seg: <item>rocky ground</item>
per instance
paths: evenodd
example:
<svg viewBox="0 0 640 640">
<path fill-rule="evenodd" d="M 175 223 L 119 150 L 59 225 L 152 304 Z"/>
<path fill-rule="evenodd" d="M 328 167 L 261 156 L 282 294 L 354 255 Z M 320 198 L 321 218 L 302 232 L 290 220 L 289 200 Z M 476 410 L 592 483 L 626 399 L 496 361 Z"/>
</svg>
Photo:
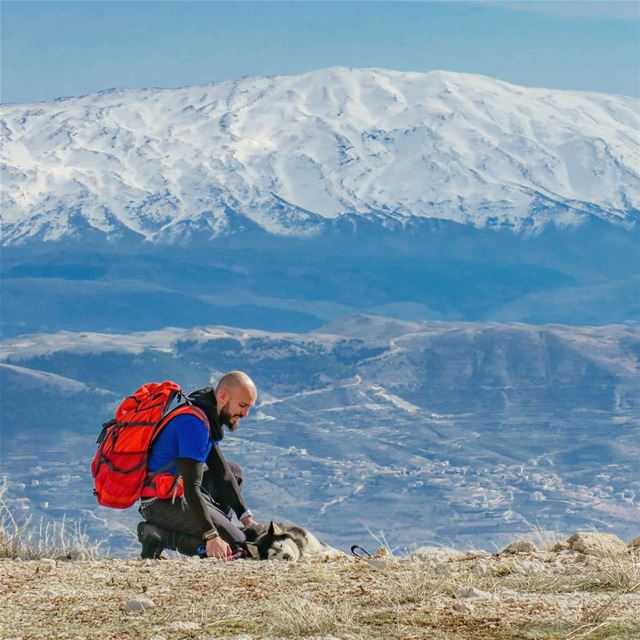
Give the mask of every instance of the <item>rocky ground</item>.
<svg viewBox="0 0 640 640">
<path fill-rule="evenodd" d="M 32 560 L 0 559 L 0 637 L 26 640 L 34 638 L 171 640 L 229 638 L 248 640 L 285 637 L 294 638 L 474 639 L 627 639 L 640 639 L 640 538 L 627 544 L 608 534 L 578 534 L 543 551 L 522 540 L 493 555 L 484 551 L 461 552 L 445 548 L 421 548 L 409 557 L 394 557 L 382 548 L 369 560 L 348 557 L 326 562 L 319 558 L 296 563 L 269 561 L 237 561 L 229 563 L 200 559 L 130 560 L 107 558 L 89 561 L 42 559 Z"/>
</svg>

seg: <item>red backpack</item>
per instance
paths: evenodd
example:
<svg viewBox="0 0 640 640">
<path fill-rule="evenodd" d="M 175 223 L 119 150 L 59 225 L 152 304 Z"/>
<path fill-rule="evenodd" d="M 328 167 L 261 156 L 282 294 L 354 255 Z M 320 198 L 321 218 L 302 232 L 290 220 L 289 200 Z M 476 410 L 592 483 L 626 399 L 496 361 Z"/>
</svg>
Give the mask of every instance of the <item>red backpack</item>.
<svg viewBox="0 0 640 640">
<path fill-rule="evenodd" d="M 163 428 L 172 418 L 184 413 L 196 415 L 209 427 L 205 412 L 189 403 L 184 393 L 175 382 L 166 381 L 161 383 L 151 383 L 143 385 L 132 395 L 124 399 L 116 410 L 115 418 L 104 424 L 98 440 L 98 448 L 91 465 L 91 472 L 94 479 L 94 492 L 100 505 L 122 509 L 132 506 L 144 494 L 165 497 L 182 494 L 182 481 L 177 475 L 163 473 L 164 468 L 153 474 L 148 474 L 147 461 L 151 446 Z M 181 397 L 187 402 L 169 412 L 169 408 L 175 399 Z M 176 464 L 172 462 L 167 468 Z"/>
</svg>

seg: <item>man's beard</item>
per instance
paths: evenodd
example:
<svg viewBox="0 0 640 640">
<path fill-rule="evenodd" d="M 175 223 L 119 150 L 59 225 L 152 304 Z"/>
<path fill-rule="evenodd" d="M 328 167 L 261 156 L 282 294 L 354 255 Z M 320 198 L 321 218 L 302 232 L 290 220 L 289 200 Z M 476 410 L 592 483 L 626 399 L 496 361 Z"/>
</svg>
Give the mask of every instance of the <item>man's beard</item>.
<svg viewBox="0 0 640 640">
<path fill-rule="evenodd" d="M 229 413 L 228 408 L 230 404 L 228 401 L 220 410 L 219 415 L 219 419 L 220 423 L 228 427 L 232 432 L 237 430 L 239 426 L 239 422 L 240 416 L 233 416 Z"/>
</svg>

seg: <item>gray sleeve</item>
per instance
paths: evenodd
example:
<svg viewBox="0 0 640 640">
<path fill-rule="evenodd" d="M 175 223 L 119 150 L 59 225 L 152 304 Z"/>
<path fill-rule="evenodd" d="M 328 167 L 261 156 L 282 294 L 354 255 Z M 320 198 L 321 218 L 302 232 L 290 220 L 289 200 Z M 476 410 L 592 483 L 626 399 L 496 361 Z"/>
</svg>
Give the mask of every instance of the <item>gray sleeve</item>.
<svg viewBox="0 0 640 640">
<path fill-rule="evenodd" d="M 206 463 L 208 469 L 204 475 L 203 484 L 204 490 L 217 501 L 221 501 L 228 505 L 233 509 L 239 519 L 249 510 L 242 496 L 235 477 L 229 468 L 219 446 L 214 445 L 211 450 L 207 458 Z"/>
<path fill-rule="evenodd" d="M 199 523 L 202 530 L 201 534 L 216 528 L 213 523 L 203 498 L 202 489 L 204 465 L 196 460 L 188 458 L 179 458 L 179 469 L 183 479 L 184 487 L 184 495 L 190 510 Z"/>
</svg>

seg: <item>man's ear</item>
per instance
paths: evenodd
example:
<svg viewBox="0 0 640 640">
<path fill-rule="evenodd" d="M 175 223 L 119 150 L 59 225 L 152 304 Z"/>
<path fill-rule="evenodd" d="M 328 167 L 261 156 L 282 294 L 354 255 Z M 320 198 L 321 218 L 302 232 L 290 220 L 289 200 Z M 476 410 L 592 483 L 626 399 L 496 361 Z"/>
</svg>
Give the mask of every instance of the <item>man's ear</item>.
<svg viewBox="0 0 640 640">
<path fill-rule="evenodd" d="M 271 521 L 269 527 L 268 533 L 273 536 L 276 535 L 282 535 L 285 533 L 282 529 L 278 524 L 273 521 Z"/>
<path fill-rule="evenodd" d="M 256 543 L 246 542 L 245 541 L 245 545 L 248 551 L 251 558 L 254 559 L 259 560 L 260 558 L 259 552 Z"/>
<path fill-rule="evenodd" d="M 225 389 L 221 389 L 215 393 L 216 399 L 218 406 L 224 405 L 226 402 L 228 398 L 228 391 Z"/>
</svg>

